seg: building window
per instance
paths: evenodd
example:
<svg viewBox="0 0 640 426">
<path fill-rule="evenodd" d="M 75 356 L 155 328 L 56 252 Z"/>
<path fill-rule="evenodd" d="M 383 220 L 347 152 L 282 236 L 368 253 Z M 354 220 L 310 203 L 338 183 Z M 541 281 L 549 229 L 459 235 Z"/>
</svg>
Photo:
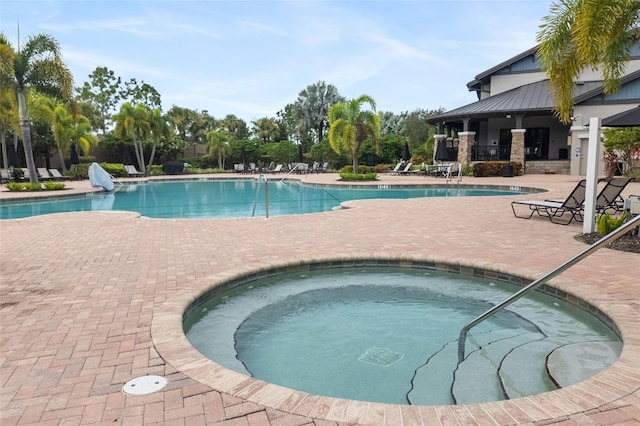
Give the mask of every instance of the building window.
<svg viewBox="0 0 640 426">
<path fill-rule="evenodd" d="M 549 128 L 527 128 L 525 135 L 525 160 L 543 160 L 548 159 L 549 145 L 549 138 L 550 132 Z"/>
</svg>

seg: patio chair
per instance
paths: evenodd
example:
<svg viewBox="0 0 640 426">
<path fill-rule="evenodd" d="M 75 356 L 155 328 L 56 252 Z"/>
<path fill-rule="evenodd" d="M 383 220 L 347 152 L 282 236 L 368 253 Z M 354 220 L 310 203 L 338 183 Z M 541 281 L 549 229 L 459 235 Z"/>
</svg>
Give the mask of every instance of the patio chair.
<svg viewBox="0 0 640 426">
<path fill-rule="evenodd" d="M 142 176 L 145 174 L 142 172 L 138 171 L 134 165 L 124 165 L 126 171 L 129 177 L 134 176 Z"/>
<path fill-rule="evenodd" d="M 398 174 L 403 164 L 403 162 L 398 162 L 392 170 L 391 173 L 394 174 Z"/>
<path fill-rule="evenodd" d="M 613 214 L 622 211 L 624 200 L 621 194 L 632 178 L 626 177 L 615 177 L 608 180 L 603 188 L 598 194 L 596 200 L 596 212 L 600 214 L 607 213 Z M 553 199 L 545 200 L 546 201 L 557 202 L 561 202 L 564 200 Z"/>
<path fill-rule="evenodd" d="M 581 180 L 564 201 L 560 202 L 551 200 L 540 201 L 542 200 L 526 201 L 513 201 L 511 204 L 514 215 L 516 218 L 530 219 L 536 212 L 539 216 L 548 217 L 552 223 L 567 225 L 571 223 L 574 219 L 579 222 L 582 222 L 583 205 L 585 200 L 586 180 Z M 528 206 L 529 215 L 517 215 L 515 205 L 522 206 Z M 568 213 L 570 216 L 567 222 L 561 218 Z"/>
<path fill-rule="evenodd" d="M 5 183 L 5 182 L 9 182 L 11 180 L 9 172 L 7 169 L 0 169 L 0 182 Z"/>
<path fill-rule="evenodd" d="M 65 180 L 70 179 L 70 176 L 66 176 L 62 175 L 58 169 L 49 169 L 49 172 L 51 176 L 54 180 Z"/>
<path fill-rule="evenodd" d="M 398 174 L 403 175 L 405 175 L 411 173 L 411 171 L 412 163 L 410 162 L 408 163 L 407 163 L 403 169 L 398 172 Z"/>
<path fill-rule="evenodd" d="M 37 172 L 39 177 L 44 180 L 52 180 L 53 178 L 49 173 L 47 169 L 45 168 L 37 168 Z"/>
<path fill-rule="evenodd" d="M 280 173 L 282 169 L 283 165 L 284 164 L 278 164 L 273 168 L 267 168 L 265 171 L 268 173 Z"/>
</svg>

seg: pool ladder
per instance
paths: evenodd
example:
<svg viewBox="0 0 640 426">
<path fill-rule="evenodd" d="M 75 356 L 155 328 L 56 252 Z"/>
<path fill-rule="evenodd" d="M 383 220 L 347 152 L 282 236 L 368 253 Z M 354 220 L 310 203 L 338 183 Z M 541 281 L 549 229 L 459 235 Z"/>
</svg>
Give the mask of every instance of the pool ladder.
<svg viewBox="0 0 640 426">
<path fill-rule="evenodd" d="M 616 240 L 635 227 L 640 225 L 640 214 L 633 218 L 615 230 L 600 239 L 581 252 L 554 269 L 528 285 L 502 302 L 483 313 L 463 326 L 460 332 L 458 342 L 458 362 L 461 363 L 465 357 L 465 345 L 467 332 L 473 327 L 519 299 L 569 268 L 581 260 L 587 257 L 605 245 Z"/>
<path fill-rule="evenodd" d="M 254 200 L 252 213 L 252 217 L 254 217 L 260 188 L 260 184 L 261 180 L 264 180 L 265 196 L 265 207 L 266 211 L 265 218 L 269 217 L 268 191 L 268 180 L 266 174 L 262 173 L 258 176 L 257 181 L 258 183 Z"/>
</svg>

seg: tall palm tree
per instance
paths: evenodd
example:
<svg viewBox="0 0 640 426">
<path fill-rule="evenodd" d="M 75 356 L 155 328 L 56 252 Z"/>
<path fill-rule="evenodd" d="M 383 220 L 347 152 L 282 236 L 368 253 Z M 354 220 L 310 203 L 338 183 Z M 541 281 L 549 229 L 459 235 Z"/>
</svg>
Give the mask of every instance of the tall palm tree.
<svg viewBox="0 0 640 426">
<path fill-rule="evenodd" d="M 280 127 L 275 118 L 264 117 L 251 122 L 253 126 L 252 132 L 255 137 L 266 143 L 269 142 L 273 142 L 277 141 L 280 135 Z"/>
<path fill-rule="evenodd" d="M 353 166 L 353 172 L 357 174 L 358 166 L 358 158 L 362 142 L 369 136 L 373 137 L 375 146 L 377 151 L 380 134 L 380 119 L 376 112 L 376 105 L 374 99 L 367 95 L 362 95 L 359 97 L 348 101 L 335 104 L 330 107 L 328 111 L 329 126 L 329 141 L 332 148 L 335 152 L 341 155 L 350 154 Z M 368 104 L 372 110 L 362 110 L 363 104 Z"/>
<path fill-rule="evenodd" d="M 215 154 L 218 158 L 218 166 L 220 169 L 224 169 L 224 161 L 226 157 L 229 150 L 229 141 L 234 138 L 231 133 L 225 129 L 220 130 L 213 130 L 207 133 L 207 145 L 209 148 L 209 152 L 211 155 Z"/>
<path fill-rule="evenodd" d="M 7 134 L 11 131 L 15 133 L 19 132 L 19 125 L 17 104 L 15 95 L 15 91 L 11 87 L 11 78 L 14 53 L 13 49 L 9 46 L 3 34 L 0 33 L 0 129 L 0 139 L 2 148 L 3 164 L 4 169 L 9 169 L 7 144 L 6 140 Z"/>
<path fill-rule="evenodd" d="M 71 73 L 61 59 L 59 43 L 49 35 L 40 34 L 29 37 L 26 43 L 11 55 L 13 60 L 11 65 L 4 65 L 0 67 L 0 80 L 3 84 L 7 84 L 16 91 L 18 103 L 18 111 L 27 167 L 34 172 L 35 166 L 32 144 L 29 113 L 26 98 L 26 92 L 30 87 L 38 92 L 65 100 L 71 99 L 72 94 L 73 80 Z M 11 46 L 4 35 L 0 33 L 0 43 L 3 47 L 3 63 L 7 51 Z M 36 173 L 32 172 L 29 179 L 33 183 L 39 183 Z"/>
<path fill-rule="evenodd" d="M 114 114 L 112 118 L 116 125 L 114 131 L 117 136 L 123 139 L 130 137 L 132 138 L 139 170 L 145 173 L 146 169 L 144 159 L 144 154 L 143 143 L 149 136 L 151 132 L 151 127 L 149 121 L 149 112 L 147 108 L 144 104 L 140 103 L 133 107 L 128 101 L 121 106 L 120 112 Z"/>
<path fill-rule="evenodd" d="M 323 141 L 324 131 L 328 124 L 328 111 L 331 106 L 339 102 L 345 101 L 345 98 L 340 95 L 336 87 L 323 81 L 319 81 L 310 85 L 299 93 L 295 106 L 298 118 L 302 123 L 302 127 L 308 129 L 313 129 L 317 138 L 317 142 Z"/>
<path fill-rule="evenodd" d="M 153 141 L 152 150 L 147 168 L 149 169 L 153 163 L 157 146 L 161 139 L 167 141 L 171 140 L 172 132 L 168 122 L 168 117 L 162 114 L 160 108 L 156 108 L 149 112 L 148 122 L 149 121 L 151 137 Z"/>
<path fill-rule="evenodd" d="M 589 67 L 601 69 L 603 73 L 605 93 L 616 92 L 620 86 L 620 78 L 626 73 L 626 67 L 633 46 L 640 38 L 640 0 L 560 0 L 551 6 L 550 15 L 544 17 L 537 39 L 539 43 L 538 54 L 543 69 L 548 75 L 554 96 L 556 116 L 564 123 L 570 123 L 573 109 L 573 96 L 576 80 L 584 68 Z"/>
</svg>

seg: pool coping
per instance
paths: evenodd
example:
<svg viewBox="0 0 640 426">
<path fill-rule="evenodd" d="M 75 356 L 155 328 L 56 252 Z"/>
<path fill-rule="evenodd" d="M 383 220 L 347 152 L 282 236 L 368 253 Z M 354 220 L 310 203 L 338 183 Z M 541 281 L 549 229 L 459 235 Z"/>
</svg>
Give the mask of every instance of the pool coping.
<svg viewBox="0 0 640 426">
<path fill-rule="evenodd" d="M 186 375 L 218 391 L 263 406 L 290 413 L 327 421 L 385 424 L 391 425 L 398 415 L 419 419 L 436 413 L 443 407 L 468 415 L 472 413 L 490 413 L 496 410 L 511 412 L 516 409 L 530 422 L 551 420 L 595 409 L 636 392 L 640 387 L 640 374 L 637 370 L 637 360 L 640 356 L 640 315 L 630 307 L 619 303 L 609 303 L 600 295 L 581 295 L 579 287 L 573 280 L 556 277 L 550 281 L 546 293 L 553 293 L 596 314 L 600 312 L 614 322 L 623 341 L 623 349 L 619 359 L 608 369 L 582 382 L 558 390 L 511 400 L 465 405 L 429 406 L 400 405 L 348 400 L 310 394 L 265 382 L 225 368 L 201 355 L 187 340 L 182 327 L 184 312 L 213 287 L 250 279 L 277 271 L 290 271 L 306 270 L 315 264 L 342 266 L 355 266 L 369 262 L 379 263 L 392 262 L 397 266 L 412 267 L 416 265 L 432 264 L 438 270 L 474 275 L 482 272 L 484 276 L 499 275 L 519 277 L 525 282 L 532 282 L 539 275 L 525 269 L 485 262 L 479 262 L 434 256 L 413 256 L 409 255 L 391 256 L 372 253 L 354 256 L 320 257 L 305 260 L 270 264 L 256 268 L 246 267 L 242 269 L 214 275 L 207 280 L 177 293 L 155 309 L 151 327 L 151 338 L 156 349 L 165 362 Z"/>
</svg>

